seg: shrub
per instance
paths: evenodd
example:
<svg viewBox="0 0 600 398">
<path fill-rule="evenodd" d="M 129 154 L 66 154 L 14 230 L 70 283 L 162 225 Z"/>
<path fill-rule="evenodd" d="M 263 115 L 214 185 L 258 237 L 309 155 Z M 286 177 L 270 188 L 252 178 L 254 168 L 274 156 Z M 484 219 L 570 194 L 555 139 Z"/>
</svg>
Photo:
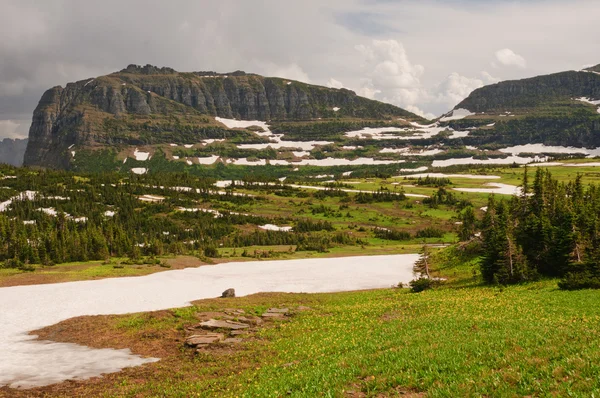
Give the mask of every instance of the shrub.
<svg viewBox="0 0 600 398">
<path fill-rule="evenodd" d="M 600 277 L 594 276 L 588 272 L 582 272 L 580 273 L 569 273 L 558 283 L 558 287 L 563 290 L 570 290 L 593 289 L 600 289 Z"/>
<path fill-rule="evenodd" d="M 411 290 L 411 292 L 416 293 L 424 291 L 433 288 L 435 284 L 434 280 L 427 278 L 425 278 L 421 277 L 421 278 L 410 281 L 409 283 Z"/>
</svg>

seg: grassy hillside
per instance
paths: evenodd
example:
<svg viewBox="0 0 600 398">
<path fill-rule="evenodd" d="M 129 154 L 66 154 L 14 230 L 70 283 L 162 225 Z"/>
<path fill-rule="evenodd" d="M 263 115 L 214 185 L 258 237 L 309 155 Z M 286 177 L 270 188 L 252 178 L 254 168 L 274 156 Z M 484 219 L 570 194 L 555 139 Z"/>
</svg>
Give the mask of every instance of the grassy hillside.
<svg viewBox="0 0 600 398">
<path fill-rule="evenodd" d="M 415 294 L 404 288 L 330 294 L 263 294 L 228 300 L 202 300 L 189 308 L 123 316 L 89 317 L 68 321 L 42 331 L 41 336 L 100 347 L 132 347 L 135 353 L 162 357 L 161 362 L 109 375 L 94 381 L 65 383 L 28 392 L 59 396 L 66 392 L 92 396 L 245 396 L 249 397 L 306 396 L 366 397 L 403 395 L 440 397 L 473 396 L 591 396 L 599 393 L 598 370 L 600 310 L 596 304 L 597 294 L 592 291 L 566 292 L 558 290 L 553 280 L 505 288 L 480 286 L 476 268 L 477 257 L 458 249 L 436 255 L 435 274 L 451 278 L 442 288 Z M 197 314 L 221 312 L 226 308 L 241 308 L 248 314 L 260 314 L 270 307 L 288 307 L 292 312 L 286 319 L 267 322 L 256 331 L 244 336 L 244 342 L 235 347 L 215 346 L 197 353 L 181 344 L 185 329 L 196 322 Z M 16 391 L 14 397 L 26 394 Z"/>
</svg>

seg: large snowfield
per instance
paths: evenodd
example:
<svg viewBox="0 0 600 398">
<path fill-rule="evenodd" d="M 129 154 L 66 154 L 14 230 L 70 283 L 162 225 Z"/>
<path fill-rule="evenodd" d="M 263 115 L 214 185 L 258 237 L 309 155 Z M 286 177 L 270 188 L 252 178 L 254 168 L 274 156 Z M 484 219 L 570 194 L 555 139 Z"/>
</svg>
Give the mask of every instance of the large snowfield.
<svg viewBox="0 0 600 398">
<path fill-rule="evenodd" d="M 129 350 L 93 349 L 75 344 L 37 341 L 28 332 L 74 317 L 87 315 L 118 314 L 158 310 L 184 306 L 194 300 L 217 297 L 227 288 L 235 288 L 237 295 L 247 295 L 260 292 L 329 292 L 388 287 L 399 282 L 409 282 L 413 277 L 412 267 L 418 258 L 417 254 L 383 256 L 230 263 L 163 272 L 141 277 L 132 277 L 53 284 L 0 288 L 0 310 L 2 325 L 0 329 L 0 386 L 6 385 L 26 388 L 51 384 L 71 379 L 84 379 L 159 360 L 155 358 L 144 358 L 131 354 Z"/>
</svg>

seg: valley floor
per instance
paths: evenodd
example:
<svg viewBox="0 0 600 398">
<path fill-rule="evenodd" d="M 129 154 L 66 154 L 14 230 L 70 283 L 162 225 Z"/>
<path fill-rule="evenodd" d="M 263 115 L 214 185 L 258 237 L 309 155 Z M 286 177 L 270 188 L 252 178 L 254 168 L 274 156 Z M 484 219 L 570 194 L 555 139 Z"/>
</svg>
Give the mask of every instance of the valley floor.
<svg viewBox="0 0 600 398">
<path fill-rule="evenodd" d="M 246 396 L 250 397 L 301 396 L 337 396 L 341 397 L 388 396 L 590 396 L 599 392 L 600 314 L 595 291 L 566 292 L 558 290 L 553 279 L 505 288 L 480 286 L 476 265 L 478 260 L 460 249 L 452 248 L 435 256 L 436 275 L 449 278 L 449 282 L 437 289 L 413 295 L 406 289 L 388 289 L 327 294 L 300 294 L 264 293 L 241 298 L 201 300 L 186 308 L 128 315 L 83 317 L 68 320 L 36 332 L 43 339 L 78 343 L 93 347 L 130 348 L 136 354 L 159 357 L 160 361 L 85 381 L 70 381 L 31 390 L 0 389 L 0 395 L 15 397 L 38 396 L 180 396 Z M 243 334 L 241 343 L 232 345 L 215 344 L 196 352 L 184 345 L 185 335 L 202 319 L 242 310 L 247 317 L 263 314 L 270 307 L 289 308 L 289 314 L 281 319 L 267 320 Z"/>
</svg>

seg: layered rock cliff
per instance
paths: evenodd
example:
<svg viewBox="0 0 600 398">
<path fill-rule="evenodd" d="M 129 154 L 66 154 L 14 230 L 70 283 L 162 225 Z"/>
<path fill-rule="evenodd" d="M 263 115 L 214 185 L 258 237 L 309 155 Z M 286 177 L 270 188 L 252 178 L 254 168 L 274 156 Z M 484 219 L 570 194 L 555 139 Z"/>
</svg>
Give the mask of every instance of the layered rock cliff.
<svg viewBox="0 0 600 398">
<path fill-rule="evenodd" d="M 535 108 L 551 102 L 583 97 L 592 98 L 600 98 L 600 74 L 595 71 L 600 71 L 600 65 L 581 71 L 569 71 L 520 80 L 502 82 L 486 86 L 473 91 L 467 98 L 457 105 L 456 109 L 466 109 L 472 112 L 481 112 L 514 110 L 518 108 Z"/>
<path fill-rule="evenodd" d="M 180 73 L 168 68 L 131 65 L 122 71 L 109 75 L 68 84 L 64 87 L 52 87 L 43 96 L 34 112 L 24 164 L 30 166 L 69 168 L 68 148 L 72 145 L 89 145 L 111 142 L 103 126 L 108 120 L 117 119 L 153 117 L 164 118 L 174 115 L 206 115 L 248 120 L 305 120 L 332 117 L 375 118 L 379 119 L 395 117 L 418 121 L 422 118 L 397 107 L 360 97 L 350 90 L 327 88 L 279 78 L 269 78 L 237 71 L 230 74 L 220 74 L 213 72 Z"/>
<path fill-rule="evenodd" d="M 600 65 L 580 71 L 569 71 L 520 80 L 502 82 L 476 89 L 454 109 L 465 109 L 473 113 L 464 119 L 449 121 L 449 125 L 457 129 L 470 129 L 469 138 L 465 141 L 472 145 L 485 144 L 503 145 L 541 143 L 548 145 L 555 145 L 581 147 L 600 147 Z"/>
</svg>

